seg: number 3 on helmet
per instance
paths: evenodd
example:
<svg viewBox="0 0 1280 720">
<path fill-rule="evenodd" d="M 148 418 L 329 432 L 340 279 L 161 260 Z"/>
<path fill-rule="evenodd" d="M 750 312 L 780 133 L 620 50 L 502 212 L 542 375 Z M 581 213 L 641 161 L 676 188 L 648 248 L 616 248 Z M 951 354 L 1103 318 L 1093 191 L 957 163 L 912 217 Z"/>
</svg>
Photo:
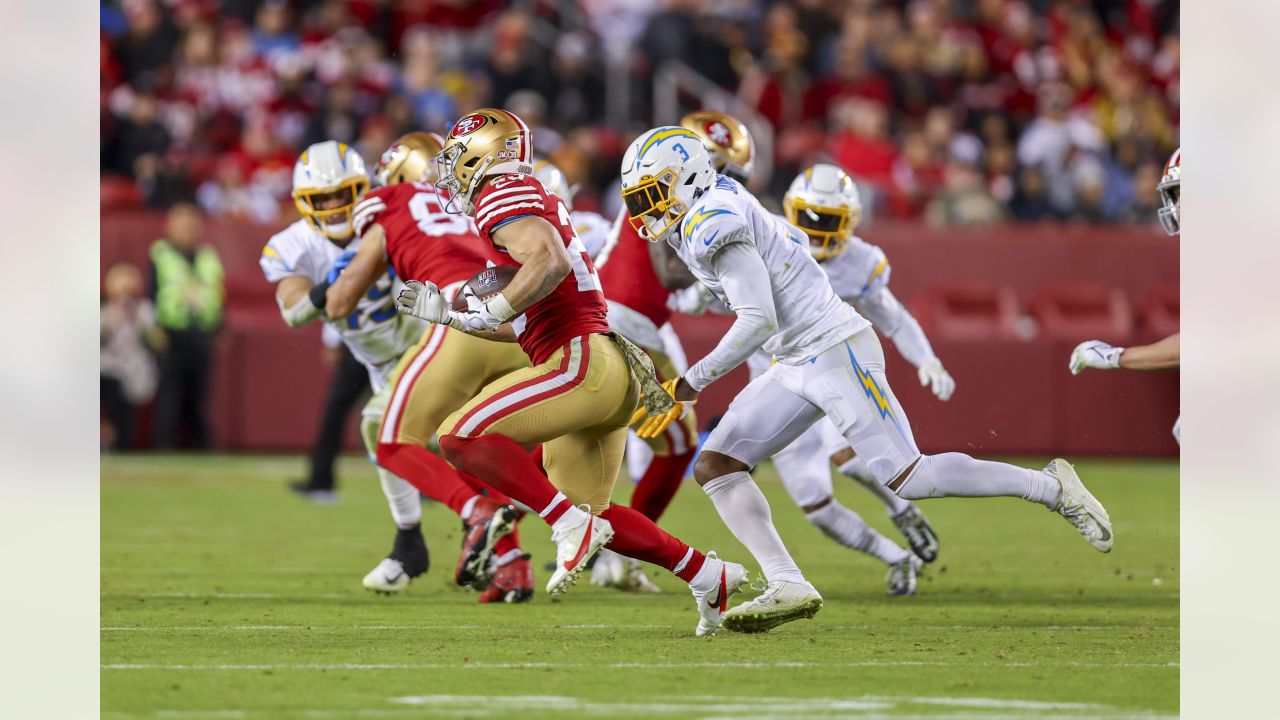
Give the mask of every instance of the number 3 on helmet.
<svg viewBox="0 0 1280 720">
<path fill-rule="evenodd" d="M 700 196 L 709 190 L 715 181 L 716 172 L 700 137 L 684 127 L 663 126 L 646 132 L 631 144 L 624 155 L 621 171 L 621 194 L 632 224 L 640 236 L 652 242 L 663 240 L 680 221 Z"/>
</svg>

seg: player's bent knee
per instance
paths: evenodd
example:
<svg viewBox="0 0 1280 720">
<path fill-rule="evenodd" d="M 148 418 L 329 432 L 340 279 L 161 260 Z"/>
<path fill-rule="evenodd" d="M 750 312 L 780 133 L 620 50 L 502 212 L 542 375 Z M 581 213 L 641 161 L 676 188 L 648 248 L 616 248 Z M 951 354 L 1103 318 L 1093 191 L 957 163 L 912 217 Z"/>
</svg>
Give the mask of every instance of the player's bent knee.
<svg viewBox="0 0 1280 720">
<path fill-rule="evenodd" d="M 833 501 L 833 497 L 829 496 L 819 501 L 811 504 L 802 506 L 802 511 L 807 514 L 815 512 L 829 505 Z"/>
<path fill-rule="evenodd" d="M 923 455 L 919 455 L 904 469 L 893 477 L 886 485 L 892 492 L 902 497 L 901 489 L 920 464 L 924 457 Z M 907 500 L 912 498 L 903 498 Z"/>
<path fill-rule="evenodd" d="M 855 458 L 857 453 L 851 448 L 844 448 L 830 455 L 830 461 L 838 467 L 842 466 Z"/>
<path fill-rule="evenodd" d="M 748 471 L 749 467 L 743 462 L 717 452 L 704 450 L 698 457 L 694 467 L 694 476 L 697 483 L 701 486 L 714 479 L 730 473 Z"/>
</svg>

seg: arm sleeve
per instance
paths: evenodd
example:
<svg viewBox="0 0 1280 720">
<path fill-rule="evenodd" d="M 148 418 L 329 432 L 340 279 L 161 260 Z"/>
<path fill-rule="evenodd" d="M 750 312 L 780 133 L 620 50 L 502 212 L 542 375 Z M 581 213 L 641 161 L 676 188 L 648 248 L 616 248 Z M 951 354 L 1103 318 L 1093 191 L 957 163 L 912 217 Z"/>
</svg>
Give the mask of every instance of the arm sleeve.
<svg viewBox="0 0 1280 720">
<path fill-rule="evenodd" d="M 918 368 L 931 361 L 937 359 L 932 347 L 918 322 L 887 287 L 882 286 L 873 292 L 869 293 L 855 304 L 856 309 L 892 340 L 901 355 L 914 366 Z"/>
<path fill-rule="evenodd" d="M 710 260 L 711 269 L 719 279 L 736 318 L 730 329 L 710 353 L 687 371 L 685 381 L 698 392 L 743 362 L 777 332 L 777 318 L 772 296 L 769 275 L 763 260 L 748 243 L 739 241 L 735 238 L 728 240 Z"/>
</svg>

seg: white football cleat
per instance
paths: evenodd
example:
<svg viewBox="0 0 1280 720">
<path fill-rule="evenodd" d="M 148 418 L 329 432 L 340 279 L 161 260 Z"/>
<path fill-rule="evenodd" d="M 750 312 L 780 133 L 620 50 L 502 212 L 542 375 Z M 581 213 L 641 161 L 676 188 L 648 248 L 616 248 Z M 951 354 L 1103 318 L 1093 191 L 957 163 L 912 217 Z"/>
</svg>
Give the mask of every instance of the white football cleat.
<svg viewBox="0 0 1280 720">
<path fill-rule="evenodd" d="M 596 586 L 641 594 L 657 594 L 663 591 L 646 575 L 640 562 L 632 558 L 628 558 L 604 548 L 597 556 L 591 570 L 591 583 Z"/>
<path fill-rule="evenodd" d="M 384 557 L 378 565 L 365 576 L 362 582 L 365 588 L 373 592 L 390 595 L 404 590 L 409 586 L 411 579 L 400 561 Z"/>
<path fill-rule="evenodd" d="M 607 549 L 603 549 L 598 554 L 591 570 L 591 584 L 601 587 L 606 588 L 622 589 L 626 576 L 626 558 Z"/>
<path fill-rule="evenodd" d="M 1060 497 L 1054 510 L 1067 519 L 1094 548 L 1103 553 L 1109 552 L 1113 543 L 1112 525 L 1107 512 L 1103 506 L 1087 489 L 1072 466 L 1065 459 L 1055 459 L 1044 469 L 1045 473 L 1057 479 L 1060 485 Z"/>
<path fill-rule="evenodd" d="M 760 633 L 794 620 L 811 618 L 823 607 L 823 599 L 811 584 L 785 581 L 775 581 L 769 583 L 761 595 L 726 612 L 723 616 L 723 626 L 736 632 Z"/>
<path fill-rule="evenodd" d="M 626 570 L 621 589 L 628 592 L 640 594 L 659 594 L 663 591 L 646 574 L 640 561 L 630 558 L 625 558 L 625 566 Z"/>
<path fill-rule="evenodd" d="M 579 507 L 587 513 L 587 519 L 579 525 L 562 531 L 552 531 L 552 541 L 557 545 L 556 567 L 546 586 L 546 592 L 553 598 L 561 594 L 574 584 L 590 559 L 595 555 L 612 539 L 614 532 L 610 523 L 603 518 L 589 514 L 590 507 L 584 505 Z"/>
<path fill-rule="evenodd" d="M 720 626 L 731 596 L 740 590 L 747 582 L 748 570 L 742 565 L 719 560 L 713 551 L 706 555 L 706 562 L 718 562 L 721 566 L 719 581 L 711 591 L 703 592 L 691 589 L 700 615 L 700 619 L 695 631 L 696 636 L 701 637 L 713 635 Z"/>
<path fill-rule="evenodd" d="M 909 555 L 899 563 L 890 564 L 886 579 L 887 587 L 887 594 L 894 596 L 903 596 L 914 595 L 916 591 L 918 574 L 923 566 L 923 561 L 915 555 Z"/>
</svg>

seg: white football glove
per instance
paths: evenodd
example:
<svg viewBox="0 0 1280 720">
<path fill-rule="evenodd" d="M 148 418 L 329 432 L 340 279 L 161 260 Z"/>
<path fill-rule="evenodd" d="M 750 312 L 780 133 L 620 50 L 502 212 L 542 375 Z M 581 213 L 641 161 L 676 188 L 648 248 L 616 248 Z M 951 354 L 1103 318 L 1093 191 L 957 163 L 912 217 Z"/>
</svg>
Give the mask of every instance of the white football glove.
<svg viewBox="0 0 1280 720">
<path fill-rule="evenodd" d="M 918 371 L 918 376 L 921 386 L 928 386 L 933 394 L 941 401 L 948 401 L 955 389 L 956 383 L 938 359 L 934 358 L 920 367 Z"/>
<path fill-rule="evenodd" d="M 505 296 L 500 293 L 485 302 L 481 301 L 468 286 L 464 285 L 461 291 L 468 307 L 467 311 L 453 311 L 451 325 L 457 329 L 466 332 L 494 332 L 500 326 L 513 318 L 515 314 Z"/>
<path fill-rule="evenodd" d="M 1113 346 L 1107 343 L 1096 340 L 1081 342 L 1072 352 L 1069 362 L 1069 369 L 1073 375 L 1077 375 L 1086 368 L 1109 369 L 1119 368 L 1120 356 L 1126 348 Z"/>
<path fill-rule="evenodd" d="M 425 283 L 415 280 L 409 280 L 398 295 L 396 301 L 397 309 L 401 312 L 437 324 L 449 324 L 452 315 L 449 305 L 435 284 L 430 282 Z"/>
</svg>

